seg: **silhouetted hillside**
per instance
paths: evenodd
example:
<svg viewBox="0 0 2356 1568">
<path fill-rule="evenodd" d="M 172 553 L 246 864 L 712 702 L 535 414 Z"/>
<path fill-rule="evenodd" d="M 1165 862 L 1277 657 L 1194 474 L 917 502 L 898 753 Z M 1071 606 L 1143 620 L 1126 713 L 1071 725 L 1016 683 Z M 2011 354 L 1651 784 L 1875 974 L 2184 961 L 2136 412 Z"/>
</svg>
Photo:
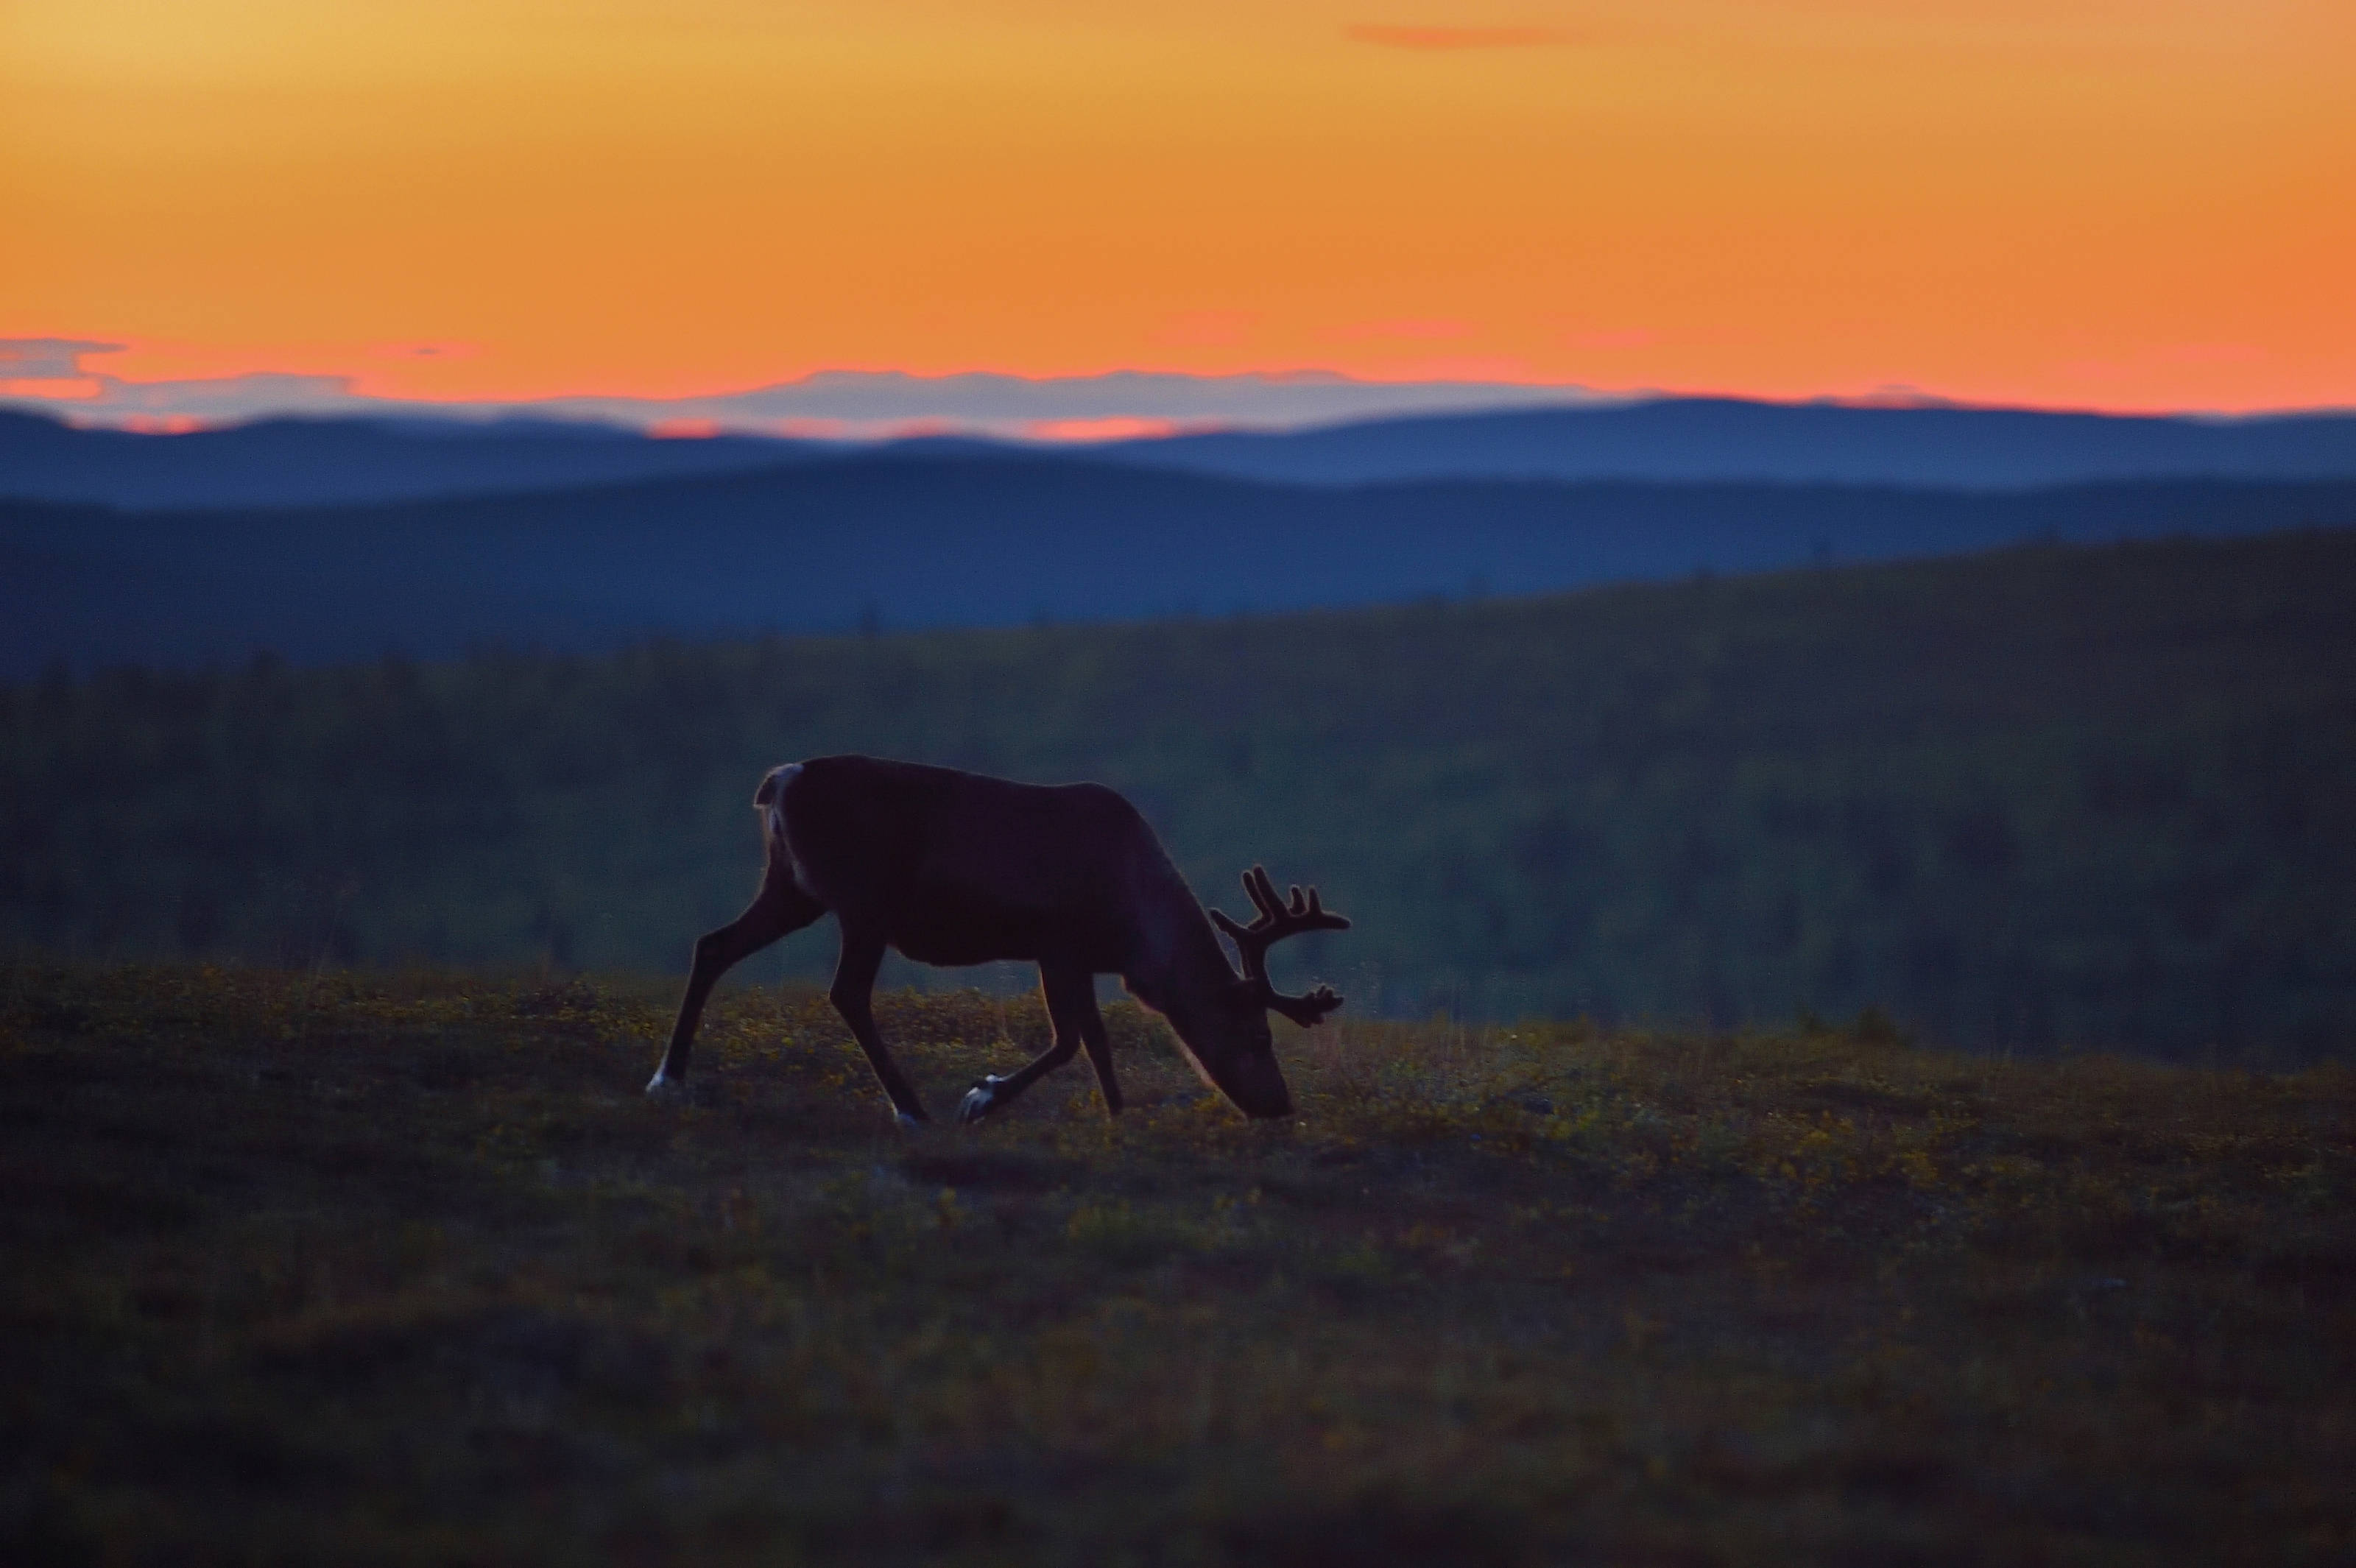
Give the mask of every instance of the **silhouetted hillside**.
<svg viewBox="0 0 2356 1568">
<path fill-rule="evenodd" d="M 2032 411 L 1772 404 L 1730 400 L 1668 399 L 1630 404 L 1394 418 L 1274 434 L 1206 434 L 1073 449 L 1005 447 L 969 438 L 924 438 L 871 450 L 751 437 L 661 441 L 615 427 L 540 421 L 286 419 L 175 436 L 73 429 L 45 418 L 0 411 L 0 497 L 97 502 L 143 509 L 340 505 L 544 489 L 749 470 L 848 454 L 1055 456 L 1289 484 L 1346 485 L 1439 478 L 1531 478 L 1999 489 L 2132 480 L 2356 478 L 2356 414 L 2317 414 L 2228 420 L 2057 413 Z"/>
<path fill-rule="evenodd" d="M 0 502 L 0 672 L 30 673 L 50 659 L 189 665 L 269 650 L 300 661 L 451 655 L 481 641 L 557 649 L 606 648 L 632 637 L 1089 622 L 1548 592 L 1582 585 L 1963 552 L 2026 540 L 2085 541 L 2356 524 L 2356 480 L 2296 485 L 2204 481 L 1979 494 L 1860 487 L 1442 481 L 1346 488 L 1291 487 L 1053 457 L 885 455 L 583 490 L 362 507 L 119 513 L 87 507 Z"/>
<path fill-rule="evenodd" d="M 646 646 L 604 657 L 510 656 L 296 672 L 270 660 L 202 676 L 130 671 L 0 687 L 0 933 L 17 944 L 69 952 L 669 967 L 751 891 L 759 857 L 748 796 L 765 768 L 795 756 L 863 750 L 1040 780 L 1100 778 L 1137 799 L 1205 895 L 1224 896 L 1250 860 L 1323 888 L 1355 929 L 1287 945 L 1285 980 L 1323 973 L 1367 1010 L 1697 1020 L 1720 1027 L 1883 1007 L 1941 1042 L 2315 1054 L 2346 1051 L 2356 1023 L 2356 532 L 2217 542 L 2021 549 L 1966 560 L 1618 589 L 1543 599 L 1153 624 Z M 818 932 L 786 945 L 794 973 L 823 973 L 831 936 Z"/>
<path fill-rule="evenodd" d="M 316 506 L 557 488 L 652 477 L 732 472 L 804 460 L 829 448 L 751 436 L 672 441 L 594 424 L 516 420 L 479 422 L 420 419 L 280 419 L 174 435 L 74 428 L 48 418 L 0 410 L 0 496 L 163 508 Z"/>
<path fill-rule="evenodd" d="M 1622 405 L 1390 419 L 1283 434 L 1214 433 L 1123 443 L 1102 455 L 1157 466 L 1290 483 L 1357 483 L 1468 475 L 1671 482 L 1738 481 L 1975 488 L 2019 488 L 2113 480 L 2214 477 L 2297 479 L 2356 476 L 2356 414 L 2311 414 L 2233 420 L 2064 413 L 2021 410 L 1777 404 L 1733 400 L 1671 399 Z"/>
</svg>

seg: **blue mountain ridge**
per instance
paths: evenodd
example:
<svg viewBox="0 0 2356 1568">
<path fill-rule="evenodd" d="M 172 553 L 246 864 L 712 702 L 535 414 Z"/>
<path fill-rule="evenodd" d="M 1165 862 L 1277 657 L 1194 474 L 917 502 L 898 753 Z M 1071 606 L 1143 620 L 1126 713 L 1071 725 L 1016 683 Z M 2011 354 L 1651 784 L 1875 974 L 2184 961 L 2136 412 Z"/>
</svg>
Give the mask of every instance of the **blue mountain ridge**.
<svg viewBox="0 0 2356 1568">
<path fill-rule="evenodd" d="M 1980 409 L 1780 404 L 1722 399 L 1665 399 L 1628 404 L 1391 418 L 1278 433 L 1207 433 L 1074 448 L 1023 447 L 965 437 L 920 439 L 875 448 L 737 435 L 694 440 L 660 439 L 614 427 L 530 419 L 283 419 L 172 436 L 75 428 L 46 417 L 0 411 L 0 496 L 153 508 L 316 506 L 515 492 L 726 473 L 874 455 L 969 455 L 995 451 L 1289 484 L 1330 485 L 1448 477 L 1876 485 L 1966 489 L 2015 489 L 2108 480 L 2210 477 L 2282 480 L 2356 477 L 2356 414 L 2329 412 L 2229 420 Z"/>
<path fill-rule="evenodd" d="M 2290 484 L 2233 480 L 2134 481 L 1995 493 L 1863 485 L 1447 480 L 1348 486 L 1283 485 L 1044 455 L 883 453 L 748 471 L 520 494 L 334 507 L 141 510 L 32 501 L 0 502 L 0 673 L 25 676 L 50 662 L 187 665 L 241 659 L 264 649 L 304 662 L 451 654 L 480 642 L 585 650 L 640 638 L 1023 624 L 1312 609 L 1486 594 L 1532 594 L 1599 584 L 1960 553 L 2012 545 L 2356 526 L 2356 479 Z"/>
<path fill-rule="evenodd" d="M 753 437 L 667 440 L 601 424 L 533 420 L 461 421 L 444 418 L 274 419 L 175 435 L 76 428 L 49 418 L 0 410 L 0 496 L 155 508 L 322 506 L 565 488 L 637 479 L 734 472 L 820 458 L 834 450 L 822 444 Z"/>
<path fill-rule="evenodd" d="M 1106 459 L 1278 482 L 1338 484 L 1454 476 L 1646 480 L 1660 482 L 1742 481 L 2014 489 L 2104 480 L 2206 477 L 2297 479 L 2356 476 L 2356 413 L 2328 412 L 2231 419 L 1945 407 L 1780 404 L 1728 399 L 1665 399 L 1621 405 L 1387 419 L 1280 434 L 1208 433 L 1128 443 L 1100 452 Z"/>
</svg>

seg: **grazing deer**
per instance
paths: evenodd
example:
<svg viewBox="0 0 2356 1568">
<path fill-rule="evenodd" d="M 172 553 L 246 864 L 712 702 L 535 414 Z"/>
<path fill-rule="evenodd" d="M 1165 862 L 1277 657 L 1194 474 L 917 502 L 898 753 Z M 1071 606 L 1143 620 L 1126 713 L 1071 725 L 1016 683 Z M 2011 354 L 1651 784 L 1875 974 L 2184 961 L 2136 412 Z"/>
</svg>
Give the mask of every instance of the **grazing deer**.
<svg viewBox="0 0 2356 1568">
<path fill-rule="evenodd" d="M 886 946 L 927 965 L 961 965 L 1001 960 L 1034 960 L 1054 1032 L 1052 1047 L 1012 1075 L 981 1077 L 960 1102 L 958 1121 L 974 1123 L 1012 1101 L 1084 1047 L 1111 1115 L 1123 1105 L 1093 987 L 1096 974 L 1119 973 L 1130 993 L 1168 1019 L 1195 1072 L 1250 1117 L 1287 1116 L 1292 1103 L 1272 1051 L 1268 1009 L 1309 1028 L 1343 1003 L 1327 986 L 1300 997 L 1279 994 L 1267 977 L 1266 952 L 1274 943 L 1304 931 L 1348 929 L 1349 921 L 1322 909 L 1314 888 L 1280 903 L 1267 872 L 1256 865 L 1243 879 L 1258 915 L 1248 927 L 1200 905 L 1141 815 L 1115 791 L 1096 784 L 1032 786 L 948 769 L 852 755 L 816 759 L 773 769 L 755 794 L 767 850 L 764 882 L 749 908 L 733 923 L 701 937 L 668 1049 L 648 1092 L 683 1083 L 699 1018 L 713 984 L 734 964 L 832 911 L 842 940 L 830 997 L 861 1046 L 904 1126 L 928 1122 L 925 1107 L 887 1051 L 871 1012 L 872 991 Z M 1236 975 L 1213 933 L 1213 921 L 1236 942 L 1244 972 Z"/>
</svg>

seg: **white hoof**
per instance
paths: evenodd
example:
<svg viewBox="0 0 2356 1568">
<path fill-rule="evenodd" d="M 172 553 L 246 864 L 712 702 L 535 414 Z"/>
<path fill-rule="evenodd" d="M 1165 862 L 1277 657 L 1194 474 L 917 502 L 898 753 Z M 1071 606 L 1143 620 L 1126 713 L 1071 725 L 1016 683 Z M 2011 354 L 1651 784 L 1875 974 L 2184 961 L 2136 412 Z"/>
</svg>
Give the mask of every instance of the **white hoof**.
<svg viewBox="0 0 2356 1568">
<path fill-rule="evenodd" d="M 902 1135 L 915 1135 L 929 1132 L 934 1125 L 928 1120 L 903 1112 L 895 1112 L 895 1125 Z"/>
<path fill-rule="evenodd" d="M 668 1077 L 659 1069 L 647 1085 L 645 1093 L 648 1095 L 666 1098 L 682 1094 L 686 1089 L 683 1079 Z"/>
<path fill-rule="evenodd" d="M 1005 1080 L 996 1075 L 987 1075 L 976 1083 L 960 1103 L 957 1118 L 961 1125 L 969 1125 L 979 1122 L 993 1111 L 999 1104 L 999 1092 Z"/>
</svg>

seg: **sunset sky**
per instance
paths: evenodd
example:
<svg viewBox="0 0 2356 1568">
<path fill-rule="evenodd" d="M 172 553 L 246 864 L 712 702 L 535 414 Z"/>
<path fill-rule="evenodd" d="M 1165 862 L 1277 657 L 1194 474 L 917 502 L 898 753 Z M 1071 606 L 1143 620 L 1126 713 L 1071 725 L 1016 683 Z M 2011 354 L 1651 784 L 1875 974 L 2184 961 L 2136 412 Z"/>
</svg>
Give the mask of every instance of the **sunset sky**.
<svg viewBox="0 0 2356 1568">
<path fill-rule="evenodd" d="M 2124 410 L 2356 406 L 2356 5 L 2348 0 L 1697 0 L 1421 5 L 1393 0 L 0 0 L 0 337 L 123 345 L 79 367 L 134 382 L 268 372 L 348 377 L 367 394 L 441 400 L 712 394 L 838 368 L 1066 377 L 1135 368 L 1208 374 L 1319 368 L 1379 380 L 1470 379 L 1805 397 L 1908 389 L 1969 400 Z M 34 357 L 0 390 L 77 398 L 80 373 Z"/>
</svg>

